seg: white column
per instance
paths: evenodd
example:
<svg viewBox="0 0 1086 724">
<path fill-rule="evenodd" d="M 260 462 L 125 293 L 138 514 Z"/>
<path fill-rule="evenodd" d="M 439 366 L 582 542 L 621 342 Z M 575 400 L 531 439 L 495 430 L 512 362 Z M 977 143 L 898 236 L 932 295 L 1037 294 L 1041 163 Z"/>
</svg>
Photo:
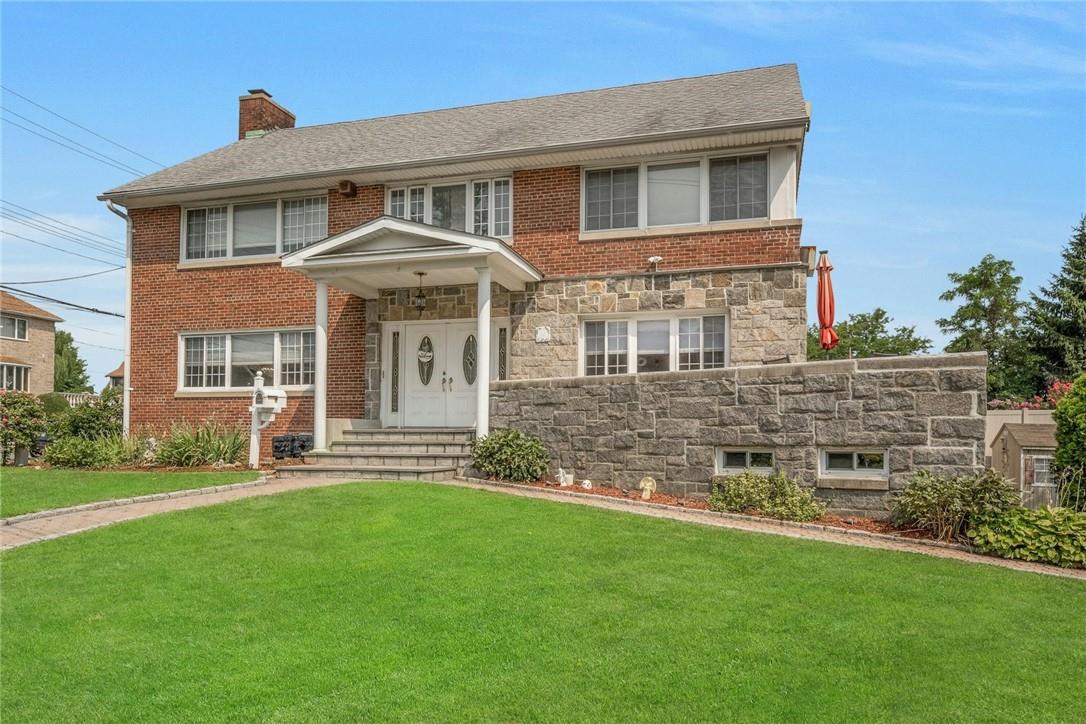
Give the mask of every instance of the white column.
<svg viewBox="0 0 1086 724">
<path fill-rule="evenodd" d="M 491 314 L 491 270 L 487 267 L 479 267 L 476 269 L 478 276 L 478 289 L 477 293 L 478 309 L 478 317 L 477 338 L 478 342 L 477 359 L 477 410 L 476 437 L 486 436 L 489 431 L 489 403 Z"/>
<path fill-rule="evenodd" d="M 328 322 L 328 284 L 319 280 L 316 284 L 315 343 L 315 355 L 314 426 L 314 450 L 327 450 L 326 430 L 327 426 L 327 344 Z"/>
</svg>

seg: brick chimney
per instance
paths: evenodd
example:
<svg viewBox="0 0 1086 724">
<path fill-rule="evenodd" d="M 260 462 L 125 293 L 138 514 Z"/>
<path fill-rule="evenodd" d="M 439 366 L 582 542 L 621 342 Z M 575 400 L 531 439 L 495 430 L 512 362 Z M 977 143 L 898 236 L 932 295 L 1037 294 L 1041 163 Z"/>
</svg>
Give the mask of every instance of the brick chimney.
<svg viewBox="0 0 1086 724">
<path fill-rule="evenodd" d="M 295 116 L 272 99 L 272 95 L 263 89 L 250 89 L 247 95 L 239 96 L 239 119 L 238 136 L 239 140 L 249 137 L 258 137 L 271 130 L 285 128 L 293 128 L 295 124 Z"/>
</svg>

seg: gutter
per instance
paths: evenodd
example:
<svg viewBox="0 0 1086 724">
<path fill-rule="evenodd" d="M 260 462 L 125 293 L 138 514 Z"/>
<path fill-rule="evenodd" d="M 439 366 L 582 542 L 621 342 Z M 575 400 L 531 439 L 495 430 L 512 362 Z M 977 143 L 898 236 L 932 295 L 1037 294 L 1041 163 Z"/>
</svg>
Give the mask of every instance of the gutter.
<svg viewBox="0 0 1086 724">
<path fill-rule="evenodd" d="M 123 432 L 125 436 L 129 435 L 131 428 L 131 378 L 132 374 L 131 355 L 132 323 L 132 263 L 133 235 L 131 218 L 126 213 L 118 209 L 111 200 L 106 200 L 106 206 L 109 211 L 124 220 L 126 225 L 125 304 L 124 361 L 124 394 L 122 402 L 123 406 Z"/>
<path fill-rule="evenodd" d="M 805 133 L 809 130 L 811 118 L 806 116 L 751 123 L 674 131 L 663 133 L 616 137 L 579 142 L 434 158 L 338 169 L 334 168 L 302 173 L 240 180 L 214 184 L 173 187 L 158 187 L 127 192 L 105 192 L 96 198 L 101 201 L 119 200 L 158 195 L 221 190 L 273 181 L 286 181 L 325 177 L 333 174 L 347 176 L 354 174 L 397 170 L 407 168 L 423 168 L 444 164 L 491 160 L 497 158 L 511 158 L 542 153 L 555 153 L 593 148 L 604 148 L 637 142 L 641 143 L 708 136 L 719 134 L 803 126 Z"/>
</svg>

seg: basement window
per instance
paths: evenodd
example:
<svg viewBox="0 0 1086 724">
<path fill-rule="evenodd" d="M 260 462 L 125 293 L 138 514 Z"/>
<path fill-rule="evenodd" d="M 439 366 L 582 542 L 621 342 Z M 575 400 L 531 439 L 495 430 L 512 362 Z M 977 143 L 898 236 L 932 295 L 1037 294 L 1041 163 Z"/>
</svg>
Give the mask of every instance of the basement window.
<svg viewBox="0 0 1086 724">
<path fill-rule="evenodd" d="M 761 472 L 771 472 L 774 466 L 775 459 L 772 451 L 753 449 L 717 449 L 717 473 L 738 473 L 749 469 Z"/>
<path fill-rule="evenodd" d="M 885 450 L 822 450 L 820 457 L 820 474 L 824 477 L 846 476 L 883 478 L 888 477 L 888 456 Z"/>
</svg>

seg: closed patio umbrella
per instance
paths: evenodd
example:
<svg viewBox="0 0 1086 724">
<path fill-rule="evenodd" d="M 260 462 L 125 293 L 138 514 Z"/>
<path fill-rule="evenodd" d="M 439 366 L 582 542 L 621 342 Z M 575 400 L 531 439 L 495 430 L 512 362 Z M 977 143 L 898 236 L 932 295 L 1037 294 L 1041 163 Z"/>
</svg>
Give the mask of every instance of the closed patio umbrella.
<svg viewBox="0 0 1086 724">
<path fill-rule="evenodd" d="M 820 328 L 820 344 L 823 349 L 828 351 L 833 349 L 838 344 L 839 338 L 833 328 L 835 309 L 835 303 L 831 277 L 832 266 L 828 258 L 828 252 L 822 251 L 816 268 L 818 276 L 817 306 Z"/>
</svg>

